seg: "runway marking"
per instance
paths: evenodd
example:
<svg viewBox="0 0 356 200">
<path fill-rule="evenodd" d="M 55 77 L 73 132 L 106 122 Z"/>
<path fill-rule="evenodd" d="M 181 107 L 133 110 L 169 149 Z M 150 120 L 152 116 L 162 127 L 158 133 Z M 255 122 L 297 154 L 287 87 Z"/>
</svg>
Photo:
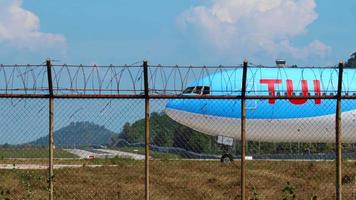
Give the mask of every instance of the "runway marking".
<svg viewBox="0 0 356 200">
<path fill-rule="evenodd" d="M 0 169 L 6 169 L 10 170 L 14 169 L 23 170 L 46 170 L 48 169 L 48 165 L 40 164 L 0 164 Z M 88 168 L 104 167 L 102 166 L 109 167 L 115 167 L 119 165 L 95 165 L 77 164 L 57 164 L 59 165 L 54 165 L 54 169 L 73 168 L 90 167 Z"/>
<path fill-rule="evenodd" d="M 66 151 L 70 153 L 74 154 L 83 159 L 87 159 L 91 157 L 98 158 L 112 158 L 118 156 L 116 157 L 125 158 L 129 158 L 137 160 L 144 160 L 145 158 L 145 156 L 144 155 L 126 152 L 116 150 L 106 149 L 95 149 L 95 152 L 79 149 L 63 149 Z M 95 153 L 97 152 L 104 152 L 102 153 Z"/>
</svg>

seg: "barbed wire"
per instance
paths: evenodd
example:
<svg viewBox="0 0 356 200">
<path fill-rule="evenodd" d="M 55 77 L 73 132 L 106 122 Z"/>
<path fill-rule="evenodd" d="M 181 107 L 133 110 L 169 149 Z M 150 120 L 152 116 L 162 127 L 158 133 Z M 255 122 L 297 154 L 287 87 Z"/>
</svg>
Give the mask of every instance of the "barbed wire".
<svg viewBox="0 0 356 200">
<path fill-rule="evenodd" d="M 140 61 L 127 65 L 85 65 L 63 64 L 54 64 L 51 66 L 53 81 L 53 89 L 55 94 L 70 94 L 121 95 L 138 95 L 143 94 L 144 89 L 143 84 L 143 65 L 139 65 Z M 239 92 L 241 87 L 241 75 L 242 65 L 230 66 L 206 66 L 148 65 L 148 70 L 149 86 L 151 94 L 175 95 L 180 94 L 188 87 L 194 85 L 208 86 L 219 85 L 219 87 L 210 87 L 210 94 L 214 93 L 228 95 L 234 93 Z M 250 63 L 248 69 L 247 91 L 253 91 L 257 94 L 266 93 L 265 89 L 259 88 L 258 84 L 260 80 L 266 77 L 280 79 L 284 81 L 290 79 L 294 81 L 294 91 L 298 93 L 302 92 L 301 80 L 307 79 L 312 80 L 320 80 L 322 93 L 335 93 L 337 80 L 335 77 L 338 71 L 336 66 L 316 67 L 299 67 L 291 66 L 281 67 L 263 66 Z M 48 94 L 47 66 L 42 64 L 36 65 L 25 64 L 27 65 L 0 65 L 0 94 Z M 350 88 L 344 87 L 345 92 L 353 94 L 355 90 L 351 86 L 355 84 L 356 70 L 350 69 L 344 69 L 348 71 L 345 75 L 344 84 Z M 287 89 L 284 83 L 275 87 L 276 91 L 286 91 Z"/>
</svg>

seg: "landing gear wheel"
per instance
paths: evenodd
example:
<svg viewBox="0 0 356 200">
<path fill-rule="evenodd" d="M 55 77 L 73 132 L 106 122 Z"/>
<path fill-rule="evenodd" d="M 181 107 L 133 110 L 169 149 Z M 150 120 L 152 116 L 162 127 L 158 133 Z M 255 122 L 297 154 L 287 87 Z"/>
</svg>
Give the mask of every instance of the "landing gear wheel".
<svg viewBox="0 0 356 200">
<path fill-rule="evenodd" d="M 223 154 L 220 160 L 222 163 L 228 164 L 232 162 L 233 162 L 233 156 L 230 154 Z"/>
</svg>

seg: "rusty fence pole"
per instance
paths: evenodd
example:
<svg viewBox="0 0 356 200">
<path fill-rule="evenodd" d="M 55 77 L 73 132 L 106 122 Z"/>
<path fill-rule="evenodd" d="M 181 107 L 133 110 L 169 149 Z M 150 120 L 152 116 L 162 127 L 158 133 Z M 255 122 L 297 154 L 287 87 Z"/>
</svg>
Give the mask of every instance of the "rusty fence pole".
<svg viewBox="0 0 356 200">
<path fill-rule="evenodd" d="M 148 74 L 148 64 L 147 60 L 144 60 L 143 62 L 144 78 L 144 85 L 145 105 L 145 199 L 148 200 L 149 198 L 149 170 L 150 152 L 150 124 L 149 101 L 149 93 Z"/>
<path fill-rule="evenodd" d="M 246 199 L 246 164 L 245 160 L 246 154 L 246 113 L 245 104 L 246 98 L 245 100 L 246 92 L 246 88 L 247 70 L 248 62 L 245 60 L 243 63 L 242 83 L 241 96 L 241 199 L 244 200 Z"/>
<path fill-rule="evenodd" d="M 53 170 L 53 157 L 54 149 L 53 130 L 54 126 L 53 115 L 54 115 L 53 111 L 54 107 L 54 103 L 53 86 L 51 69 L 52 65 L 50 60 L 48 60 L 46 61 L 48 80 L 49 100 L 49 180 L 48 178 L 49 186 L 49 199 L 52 200 L 53 200 L 53 188 L 54 190 L 53 181 L 53 175 L 54 177 Z"/>
<path fill-rule="evenodd" d="M 341 117 L 342 111 L 341 101 L 342 95 L 343 66 L 343 62 L 340 62 L 338 66 L 339 71 L 338 78 L 337 98 L 336 113 L 336 120 L 335 124 L 336 134 L 336 182 L 336 199 L 338 200 L 342 200 L 342 121 Z"/>
</svg>

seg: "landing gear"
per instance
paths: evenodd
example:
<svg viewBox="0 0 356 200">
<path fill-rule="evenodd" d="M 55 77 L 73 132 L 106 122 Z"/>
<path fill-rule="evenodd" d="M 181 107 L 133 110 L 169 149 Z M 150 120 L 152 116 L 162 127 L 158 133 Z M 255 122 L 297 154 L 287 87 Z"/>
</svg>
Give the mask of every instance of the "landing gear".
<svg viewBox="0 0 356 200">
<path fill-rule="evenodd" d="M 232 162 L 233 162 L 233 156 L 231 154 L 225 153 L 224 153 L 221 158 L 220 160 L 222 163 L 229 164 Z"/>
<path fill-rule="evenodd" d="M 227 164 L 233 162 L 233 157 L 231 153 L 231 152 L 233 145 L 234 139 L 229 137 L 223 136 L 218 136 L 217 139 L 217 143 L 221 150 L 222 150 L 223 154 L 220 159 L 221 162 Z"/>
</svg>

